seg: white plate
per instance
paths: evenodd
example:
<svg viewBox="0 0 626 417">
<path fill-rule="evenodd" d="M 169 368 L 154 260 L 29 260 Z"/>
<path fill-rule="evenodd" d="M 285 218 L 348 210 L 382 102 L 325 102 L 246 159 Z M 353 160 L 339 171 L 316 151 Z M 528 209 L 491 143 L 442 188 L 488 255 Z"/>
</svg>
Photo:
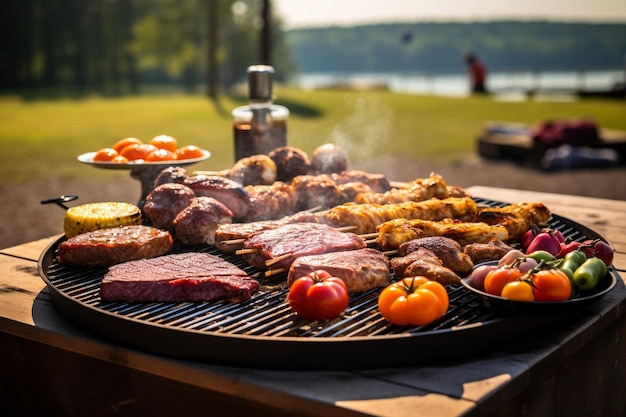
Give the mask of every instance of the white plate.
<svg viewBox="0 0 626 417">
<path fill-rule="evenodd" d="M 196 158 L 181 160 L 150 162 L 140 162 L 118 163 L 95 161 L 92 160 L 97 152 L 90 152 L 79 155 L 77 158 L 79 162 L 94 166 L 99 168 L 112 169 L 133 169 L 145 167 L 160 167 L 164 168 L 170 166 L 182 166 L 197 163 L 208 159 L 211 155 L 210 151 L 206 150 L 202 150 L 203 156 Z"/>
</svg>

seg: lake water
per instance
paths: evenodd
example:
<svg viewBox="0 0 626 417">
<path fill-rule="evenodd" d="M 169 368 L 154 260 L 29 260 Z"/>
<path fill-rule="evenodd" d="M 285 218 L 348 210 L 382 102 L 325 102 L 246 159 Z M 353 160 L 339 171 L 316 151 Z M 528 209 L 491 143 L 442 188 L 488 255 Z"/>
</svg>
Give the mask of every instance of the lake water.
<svg viewBox="0 0 626 417">
<path fill-rule="evenodd" d="M 328 88 L 345 86 L 355 88 L 386 88 L 393 92 L 447 96 L 466 96 L 470 93 L 466 73 L 436 75 L 420 73 L 405 72 L 391 73 L 360 73 L 327 72 L 323 73 L 304 73 L 294 78 L 291 82 L 305 89 Z M 497 72 L 489 74 L 488 83 L 488 89 L 498 93 L 535 91 L 557 93 L 573 93 L 577 91 L 610 91 L 617 83 L 624 83 L 626 70 L 604 70 L 606 71 L 536 72 L 525 71 Z"/>
</svg>

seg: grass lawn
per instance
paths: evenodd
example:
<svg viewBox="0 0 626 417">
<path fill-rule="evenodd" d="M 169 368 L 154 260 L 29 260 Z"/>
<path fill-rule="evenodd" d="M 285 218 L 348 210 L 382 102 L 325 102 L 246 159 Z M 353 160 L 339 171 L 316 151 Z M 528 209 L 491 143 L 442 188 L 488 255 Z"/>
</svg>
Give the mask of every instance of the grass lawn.
<svg viewBox="0 0 626 417">
<path fill-rule="evenodd" d="M 305 91 L 292 88 L 278 87 L 278 103 L 285 105 L 292 111 L 289 126 L 289 144 L 310 152 L 322 143 L 333 142 L 345 148 L 354 162 L 384 155 L 401 155 L 419 159 L 442 158 L 452 163 L 474 150 L 474 139 L 488 120 L 511 121 L 535 124 L 550 118 L 567 117 L 593 117 L 602 127 L 626 131 L 626 105 L 623 101 L 585 100 L 574 102 L 499 102 L 487 97 L 452 98 L 397 94 L 381 91 L 364 92 L 336 90 Z M 236 106 L 245 104 L 245 100 L 224 96 L 217 105 L 200 95 L 165 94 L 107 98 L 93 97 L 84 99 L 26 100 L 15 97 L 0 97 L 0 139 L 4 150 L 0 155 L 0 185 L 15 184 L 37 177 L 45 177 L 51 174 L 72 177 L 85 176 L 85 166 L 75 160 L 79 154 L 110 146 L 121 138 L 133 136 L 146 141 L 157 134 L 168 134 L 177 138 L 180 146 L 191 144 L 210 150 L 213 156 L 202 164 L 194 165 L 194 169 L 213 170 L 228 168 L 233 162 L 232 132 L 230 110 Z M 106 176 L 105 170 L 91 169 L 90 176 Z"/>
</svg>

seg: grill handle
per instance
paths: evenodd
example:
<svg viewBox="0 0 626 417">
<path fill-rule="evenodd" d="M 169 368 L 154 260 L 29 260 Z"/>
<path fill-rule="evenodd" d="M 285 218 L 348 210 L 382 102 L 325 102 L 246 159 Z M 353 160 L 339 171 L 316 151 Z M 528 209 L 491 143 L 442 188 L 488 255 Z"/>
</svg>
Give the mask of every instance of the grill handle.
<svg viewBox="0 0 626 417">
<path fill-rule="evenodd" d="M 66 210 L 68 210 L 68 208 L 64 203 L 78 199 L 78 195 L 62 195 L 62 196 L 54 198 L 43 200 L 39 203 L 44 204 L 56 204 L 62 208 Z"/>
</svg>

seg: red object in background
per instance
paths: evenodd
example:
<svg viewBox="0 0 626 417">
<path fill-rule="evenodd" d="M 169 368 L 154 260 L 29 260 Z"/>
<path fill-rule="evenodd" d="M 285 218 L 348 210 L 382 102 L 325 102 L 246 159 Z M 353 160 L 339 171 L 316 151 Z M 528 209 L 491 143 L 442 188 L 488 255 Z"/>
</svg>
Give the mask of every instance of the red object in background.
<svg viewBox="0 0 626 417">
<path fill-rule="evenodd" d="M 542 123 L 536 130 L 533 136 L 533 140 L 550 147 L 556 147 L 564 144 L 575 145 L 587 145 L 595 143 L 599 140 L 599 127 L 597 123 L 590 119 L 584 119 L 580 120 L 552 120 Z"/>
</svg>

